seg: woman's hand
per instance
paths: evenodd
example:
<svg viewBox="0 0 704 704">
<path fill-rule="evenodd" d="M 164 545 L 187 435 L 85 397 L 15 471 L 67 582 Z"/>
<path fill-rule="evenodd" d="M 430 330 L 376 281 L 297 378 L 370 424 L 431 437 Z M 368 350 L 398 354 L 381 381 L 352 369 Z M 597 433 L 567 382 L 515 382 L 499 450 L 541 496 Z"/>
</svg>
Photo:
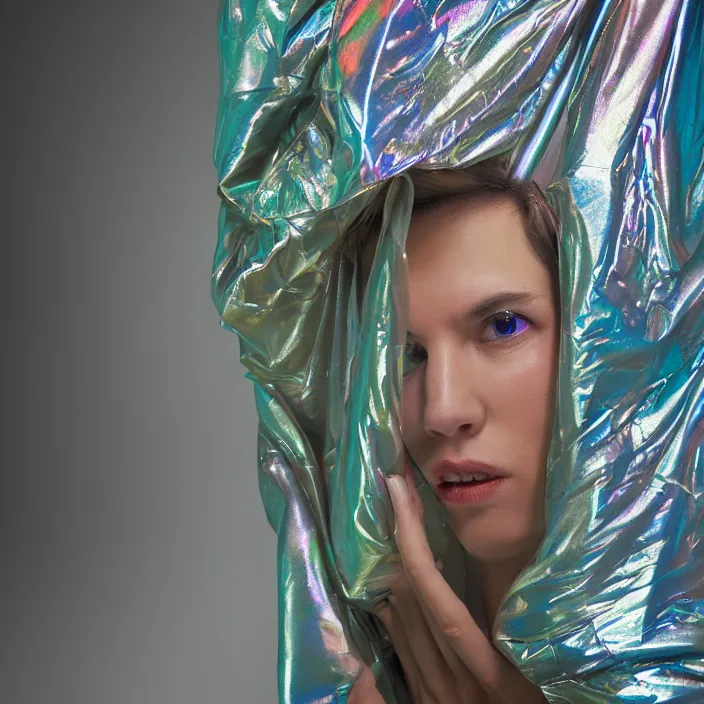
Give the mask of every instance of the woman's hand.
<svg viewBox="0 0 704 704">
<path fill-rule="evenodd" d="M 396 539 L 405 569 L 398 582 L 391 586 L 391 596 L 375 611 L 387 630 L 403 667 L 414 704 L 542 704 L 546 701 L 540 690 L 521 675 L 484 635 L 465 606 L 445 580 L 433 559 L 422 520 L 422 503 L 414 483 L 412 471 L 407 462 L 405 478 L 394 476 L 387 479 L 396 519 Z"/>
<path fill-rule="evenodd" d="M 347 700 L 348 704 L 385 704 L 385 701 L 377 689 L 375 683 L 375 678 L 371 670 L 368 666 L 364 665 L 360 674 L 350 690 L 348 699 Z"/>
</svg>

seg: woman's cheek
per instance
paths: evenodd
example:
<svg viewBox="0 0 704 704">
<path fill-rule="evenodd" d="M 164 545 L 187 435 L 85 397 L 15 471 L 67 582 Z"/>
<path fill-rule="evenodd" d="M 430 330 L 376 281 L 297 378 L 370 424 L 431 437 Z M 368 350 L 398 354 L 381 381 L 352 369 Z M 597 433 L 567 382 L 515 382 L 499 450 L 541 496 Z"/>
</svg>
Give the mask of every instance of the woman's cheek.
<svg viewBox="0 0 704 704">
<path fill-rule="evenodd" d="M 506 419 L 512 418 L 511 423 L 527 449 L 531 447 L 538 463 L 544 460 L 541 456 L 544 451 L 546 433 L 551 431 L 551 420 L 554 397 L 555 355 L 551 346 L 544 344 L 544 340 L 537 338 L 522 357 L 520 364 L 515 367 L 512 374 L 503 374 L 503 380 L 506 385 L 504 394 Z"/>
</svg>

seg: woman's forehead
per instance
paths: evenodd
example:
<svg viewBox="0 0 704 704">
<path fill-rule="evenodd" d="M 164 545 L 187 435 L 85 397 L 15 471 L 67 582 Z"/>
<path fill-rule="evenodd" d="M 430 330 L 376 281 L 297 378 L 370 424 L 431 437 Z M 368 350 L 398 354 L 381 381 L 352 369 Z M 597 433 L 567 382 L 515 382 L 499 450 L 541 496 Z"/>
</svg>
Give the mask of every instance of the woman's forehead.
<svg viewBox="0 0 704 704">
<path fill-rule="evenodd" d="M 541 296 L 551 296 L 551 280 L 548 272 L 529 242 L 520 212 L 510 199 L 483 203 L 480 208 L 475 204 L 444 204 L 433 210 L 425 209 L 410 226 L 406 249 L 411 293 L 416 303 L 424 300 L 429 306 L 453 307 L 453 300 L 478 301 L 500 292 L 522 291 Z"/>
<path fill-rule="evenodd" d="M 448 222 L 459 220 L 486 220 L 499 219 L 514 216 L 520 217 L 519 209 L 514 199 L 506 193 L 491 191 L 479 191 L 474 193 L 454 194 L 438 200 L 414 206 L 410 224 L 411 229 L 421 229 L 431 226 L 433 222 L 443 221 Z"/>
<path fill-rule="evenodd" d="M 416 254 L 424 258 L 437 259 L 442 256 L 465 255 L 474 251 L 474 258 L 500 255 L 502 246 L 526 252 L 529 248 L 523 220 L 517 206 L 510 198 L 493 196 L 468 200 L 459 198 L 448 199 L 424 207 L 411 218 L 406 247 L 409 257 Z"/>
</svg>

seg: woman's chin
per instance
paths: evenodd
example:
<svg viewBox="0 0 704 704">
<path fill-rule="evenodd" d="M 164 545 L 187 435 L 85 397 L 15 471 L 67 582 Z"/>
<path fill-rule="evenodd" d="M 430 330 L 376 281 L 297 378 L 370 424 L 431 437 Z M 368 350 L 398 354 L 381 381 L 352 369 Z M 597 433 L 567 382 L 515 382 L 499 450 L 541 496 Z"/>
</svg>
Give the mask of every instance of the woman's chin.
<svg viewBox="0 0 704 704">
<path fill-rule="evenodd" d="M 518 530 L 511 531 L 506 525 L 498 536 L 496 531 L 486 530 L 479 531 L 475 526 L 462 525 L 457 527 L 451 526 L 457 538 L 466 551 L 476 560 L 481 563 L 506 563 L 519 561 L 528 563 L 537 550 L 542 540 L 542 533 L 539 537 L 526 531 Z"/>
</svg>

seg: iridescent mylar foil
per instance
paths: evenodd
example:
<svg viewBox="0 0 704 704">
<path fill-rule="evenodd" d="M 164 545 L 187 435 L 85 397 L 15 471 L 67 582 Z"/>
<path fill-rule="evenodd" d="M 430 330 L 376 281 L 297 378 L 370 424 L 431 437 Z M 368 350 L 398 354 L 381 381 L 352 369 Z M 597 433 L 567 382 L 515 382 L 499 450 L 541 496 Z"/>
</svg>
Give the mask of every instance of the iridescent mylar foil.
<svg viewBox="0 0 704 704">
<path fill-rule="evenodd" d="M 704 702 L 704 290 L 704 6 L 700 0 L 318 0 L 224 0 L 220 19 L 221 91 L 215 151 L 222 201 L 211 291 L 223 325 L 240 336 L 241 360 L 254 384 L 259 420 L 259 472 L 262 501 L 279 540 L 279 699 L 286 704 L 345 702 L 364 658 L 372 664 L 388 703 L 409 701 L 389 646 L 369 612 L 399 565 L 382 474 L 400 472 L 400 353 L 404 340 L 404 246 L 413 197 L 407 169 L 467 166 L 497 154 L 511 153 L 515 175 L 532 176 L 558 128 L 565 126 L 550 194 L 562 220 L 561 277 L 563 327 L 556 426 L 548 464 L 546 537 L 534 562 L 519 577 L 504 600 L 492 634 L 497 647 L 555 703 Z M 349 224 L 383 184 L 389 184 L 379 246 L 367 290 L 360 291 L 355 263 L 336 254 Z M 459 591 L 464 573 L 461 553 L 426 485 L 423 489 L 433 550 L 457 571 L 448 578 Z"/>
</svg>

